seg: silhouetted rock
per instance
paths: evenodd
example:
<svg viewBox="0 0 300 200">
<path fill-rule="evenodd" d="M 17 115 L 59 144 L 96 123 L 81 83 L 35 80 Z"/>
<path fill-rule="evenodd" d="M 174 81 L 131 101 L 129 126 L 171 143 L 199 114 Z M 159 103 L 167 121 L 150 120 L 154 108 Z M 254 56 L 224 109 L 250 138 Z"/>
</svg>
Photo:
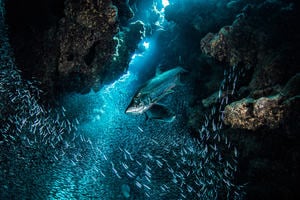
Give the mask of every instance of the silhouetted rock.
<svg viewBox="0 0 300 200">
<path fill-rule="evenodd" d="M 298 51 L 297 45 L 291 43 L 296 36 L 296 34 L 292 28 L 295 24 L 295 15 L 292 4 L 286 3 L 279 1 L 267 1 L 257 4 L 249 4 L 244 7 L 230 26 L 224 26 L 217 34 L 209 33 L 201 40 L 201 48 L 202 52 L 213 57 L 220 62 L 227 63 L 231 66 L 237 66 L 242 70 L 248 71 L 253 73 L 240 74 L 250 80 L 249 82 L 244 82 L 249 93 L 249 98 L 245 98 L 232 103 L 226 107 L 225 112 L 226 113 L 225 122 L 235 128 L 243 128 L 253 130 L 263 126 L 271 128 L 278 127 L 284 116 L 283 113 L 287 111 L 287 107 L 280 102 L 284 100 L 283 96 L 278 95 L 279 92 L 288 93 L 283 88 L 286 82 L 298 71 L 297 60 L 293 56 L 294 51 Z M 281 29 L 279 22 L 289 24 L 286 30 Z M 291 81 L 297 83 L 297 77 Z M 286 88 L 291 88 L 291 84 L 287 84 Z M 284 36 L 284 40 L 279 39 L 280 36 Z M 271 99 L 270 95 L 275 95 Z M 269 13 L 268 17 L 265 13 Z M 258 109 L 262 106 L 262 110 Z"/>
<path fill-rule="evenodd" d="M 118 42 L 114 37 L 120 30 L 119 23 L 121 19 L 123 23 L 133 16 L 133 14 L 127 2 L 115 0 L 113 3 L 109 0 L 87 1 L 89 0 L 75 1 L 70 0 L 60 1 L 41 1 L 31 0 L 24 3 L 18 1 L 17 5 L 8 1 L 6 6 L 7 10 L 8 25 L 10 30 L 10 39 L 16 55 L 16 61 L 26 79 L 30 79 L 35 77 L 42 82 L 43 88 L 51 94 L 66 92 L 77 92 L 84 93 L 89 92 L 91 88 L 99 89 L 104 81 L 113 82 L 119 74 L 122 74 L 128 65 L 123 65 L 116 68 L 109 68 L 113 58 L 116 53 Z M 128 60 L 130 55 L 128 54 L 119 59 Z"/>
</svg>

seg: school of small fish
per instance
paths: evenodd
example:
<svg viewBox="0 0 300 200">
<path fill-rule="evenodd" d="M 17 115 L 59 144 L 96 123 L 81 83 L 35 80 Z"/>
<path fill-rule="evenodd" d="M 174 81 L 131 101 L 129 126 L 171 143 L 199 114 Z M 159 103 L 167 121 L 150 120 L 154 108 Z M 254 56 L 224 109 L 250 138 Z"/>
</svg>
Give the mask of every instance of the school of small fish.
<svg viewBox="0 0 300 200">
<path fill-rule="evenodd" d="M 214 106 L 206 116 L 198 137 L 192 138 L 187 129 L 181 122 L 180 114 L 173 124 L 165 124 L 154 122 L 148 122 L 138 119 L 131 119 L 121 112 L 116 116 L 108 117 L 105 109 L 115 109 L 116 104 L 109 105 L 101 111 L 104 115 L 99 117 L 100 125 L 89 128 L 97 131 L 97 134 L 88 132 L 86 127 L 88 124 L 75 117 L 70 117 L 71 110 L 66 108 L 62 105 L 52 108 L 39 104 L 39 97 L 43 92 L 38 88 L 39 82 L 22 80 L 21 73 L 15 65 L 6 34 L 6 29 L 3 19 L 0 18 L 0 142 L 0 199 L 130 199 L 195 199 L 244 199 L 244 185 L 238 185 L 235 181 L 235 175 L 238 171 L 238 161 L 239 155 L 238 148 L 222 133 L 223 123 L 223 109 L 230 100 L 230 95 L 234 95 L 235 89 L 241 72 L 233 66 L 224 72 L 224 78 L 219 91 L 218 107 Z M 127 82 L 122 79 L 108 95 L 122 95 L 123 88 L 116 88 Z M 184 101 L 186 96 L 183 88 L 176 98 Z M 0 0 L 0 11 L 3 15 L 2 1 Z M 125 96 L 122 105 L 126 105 L 127 100 Z M 107 97 L 111 103 L 111 98 Z"/>
</svg>

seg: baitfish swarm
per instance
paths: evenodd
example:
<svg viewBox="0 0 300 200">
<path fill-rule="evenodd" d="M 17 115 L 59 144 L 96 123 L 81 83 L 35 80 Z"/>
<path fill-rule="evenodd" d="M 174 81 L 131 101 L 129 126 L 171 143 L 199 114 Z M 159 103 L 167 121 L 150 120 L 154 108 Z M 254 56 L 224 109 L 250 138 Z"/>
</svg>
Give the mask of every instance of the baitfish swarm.
<svg viewBox="0 0 300 200">
<path fill-rule="evenodd" d="M 76 164 L 76 158 L 80 157 L 81 151 L 77 149 L 77 156 L 75 159 L 73 151 L 78 146 L 90 145 L 87 140 L 79 142 L 81 135 L 77 135 L 74 131 L 78 124 L 78 120 L 72 121 L 68 120 L 65 116 L 63 108 L 49 110 L 38 104 L 39 96 L 42 92 L 35 83 L 22 80 L 21 73 L 17 68 L 14 61 L 12 51 L 8 41 L 7 32 L 7 28 L 4 22 L 5 13 L 3 2 L 0 0 L 0 94 L 0 174 L 0 199 L 43 199 L 47 197 L 48 187 L 32 188 L 33 185 L 51 185 L 53 180 L 53 171 L 60 166 L 61 160 Z"/>
<path fill-rule="evenodd" d="M 207 115 L 202 127 L 199 131 L 199 138 L 192 138 L 182 122 L 184 117 L 179 115 L 176 121 L 168 125 L 151 121 L 146 123 L 141 119 L 132 119 L 121 112 L 112 117 L 107 115 L 101 116 L 99 124 L 87 126 L 77 119 L 70 117 L 70 112 L 66 107 L 61 106 L 50 109 L 39 104 L 39 95 L 43 92 L 38 89 L 37 83 L 24 81 L 14 62 L 12 51 L 8 41 L 6 27 L 2 16 L 0 20 L 0 127 L 0 199 L 243 199 L 243 185 L 235 184 L 234 177 L 238 169 L 238 151 L 222 132 L 222 110 L 230 100 L 228 91 L 234 91 L 239 77 L 234 68 L 225 73 L 225 77 L 220 89 L 219 107 L 215 106 L 211 108 L 211 112 Z M 107 109 L 113 111 L 127 104 L 128 97 L 118 98 L 127 83 L 125 79 L 118 83 L 106 93 L 108 100 Z M 176 94 L 182 102 L 187 102 L 188 90 L 182 89 Z M 0 15 L 4 16 L 3 2 L 0 0 Z M 97 129 L 97 133 L 92 132 Z"/>
</svg>

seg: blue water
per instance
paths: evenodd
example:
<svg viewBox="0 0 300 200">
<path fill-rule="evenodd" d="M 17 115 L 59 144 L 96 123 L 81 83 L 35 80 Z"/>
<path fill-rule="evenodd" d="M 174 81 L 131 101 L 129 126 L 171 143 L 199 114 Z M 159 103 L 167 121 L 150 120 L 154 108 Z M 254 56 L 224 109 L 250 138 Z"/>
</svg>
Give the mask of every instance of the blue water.
<svg viewBox="0 0 300 200">
<path fill-rule="evenodd" d="M 186 124 L 187 120 L 186 112 L 190 101 L 192 88 L 186 83 L 175 88 L 175 92 L 163 99 L 163 103 L 175 111 L 177 119 L 171 123 L 160 122 L 153 120 L 147 120 L 144 115 L 131 116 L 125 114 L 125 109 L 128 105 L 134 93 L 141 84 L 155 74 L 155 67 L 160 63 L 161 59 L 156 48 L 160 46 L 156 42 L 157 33 L 141 41 L 141 45 L 146 41 L 150 46 L 142 52 L 137 52 L 130 64 L 129 69 L 116 81 L 103 87 L 99 92 L 91 92 L 85 95 L 77 94 L 70 94 L 63 97 L 56 108 L 49 109 L 38 103 L 38 90 L 33 83 L 23 81 L 11 55 L 11 50 L 6 35 L 4 23 L 0 20 L 1 42 L 1 56 L 0 91 L 1 101 L 5 107 L 1 107 L 2 113 L 6 113 L 5 117 L 1 117 L 1 132 L 0 199 L 219 199 L 223 198 L 232 199 L 242 198 L 241 187 L 234 184 L 234 175 L 237 170 L 237 151 L 223 134 L 214 108 L 207 114 L 207 118 L 196 138 L 192 136 Z"/>
<path fill-rule="evenodd" d="M 179 86 L 175 89 L 175 93 L 168 96 L 162 101 L 177 113 L 176 120 L 172 123 L 166 123 L 153 120 L 146 120 L 145 115 L 126 115 L 125 110 L 136 90 L 145 78 L 141 76 L 142 67 L 147 67 L 144 61 L 154 55 L 146 51 L 142 54 L 134 57 L 127 72 L 116 81 L 104 87 L 97 93 L 91 92 L 85 95 L 77 94 L 72 94 L 65 97 L 62 105 L 66 111 L 64 115 L 69 119 L 78 123 L 75 134 L 81 143 L 78 154 L 79 158 L 71 157 L 61 163 L 63 167 L 58 175 L 59 179 L 53 181 L 50 198 L 84 198 L 84 196 L 105 199 L 205 199 L 232 198 L 238 199 L 242 197 L 240 193 L 241 188 L 233 183 L 234 174 L 237 169 L 236 163 L 237 152 L 225 136 L 220 132 L 219 123 L 216 119 L 213 119 L 215 108 L 213 108 L 201 130 L 199 130 L 199 139 L 193 138 L 186 124 L 186 115 L 191 89 L 188 85 Z M 121 190 L 125 184 L 131 190 L 126 193 Z M 83 148 L 88 150 L 82 155 Z M 65 184 L 74 186 L 65 188 Z M 226 150 L 231 152 L 226 156 Z"/>
<path fill-rule="evenodd" d="M 81 136 L 83 141 L 87 141 L 91 144 L 92 154 L 94 162 L 90 165 L 91 170 L 84 178 L 87 182 L 91 181 L 93 185 L 99 184 L 103 181 L 107 183 L 104 190 L 108 196 L 103 199 L 118 198 L 124 198 L 121 193 L 120 189 L 123 184 L 128 184 L 132 191 L 131 195 L 133 199 L 142 199 L 148 197 L 159 199 L 163 196 L 175 198 L 181 192 L 175 190 L 174 186 L 170 185 L 172 179 L 172 175 L 169 171 L 171 167 L 174 168 L 176 158 L 184 144 L 191 139 L 182 118 L 183 110 L 186 106 L 188 90 L 180 86 L 175 94 L 165 99 L 165 103 L 170 107 L 176 110 L 177 116 L 175 123 L 169 123 L 147 120 L 144 115 L 133 116 L 125 114 L 125 110 L 139 84 L 139 77 L 133 71 L 138 72 L 140 66 L 134 66 L 138 63 L 144 63 L 142 59 L 147 59 L 152 54 L 146 53 L 137 57 L 130 64 L 129 71 L 113 83 L 104 87 L 98 93 L 92 92 L 86 95 L 75 94 L 65 97 L 64 102 L 65 113 L 69 118 L 76 117 L 79 123 L 77 130 Z M 59 194 L 65 194 L 69 193 L 61 190 Z M 170 154 L 173 154 L 174 160 L 170 159 Z M 101 193 L 94 195 L 104 196 Z M 78 174 L 73 174 L 77 178 Z"/>
</svg>

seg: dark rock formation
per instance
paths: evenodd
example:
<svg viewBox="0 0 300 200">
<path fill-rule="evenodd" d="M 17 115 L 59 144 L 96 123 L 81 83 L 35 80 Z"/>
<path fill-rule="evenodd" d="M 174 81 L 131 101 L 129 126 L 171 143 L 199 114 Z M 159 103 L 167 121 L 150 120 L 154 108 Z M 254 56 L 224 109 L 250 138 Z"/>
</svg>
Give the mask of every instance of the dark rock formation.
<svg viewBox="0 0 300 200">
<path fill-rule="evenodd" d="M 251 27 L 245 25 L 243 21 L 244 15 L 240 14 L 231 26 L 226 26 L 222 28 L 217 34 L 208 33 L 201 41 L 201 48 L 202 52 L 211 56 L 221 62 L 228 62 L 232 66 L 236 65 L 241 62 L 247 65 L 252 64 L 256 60 L 255 58 L 256 54 L 254 41 L 247 39 L 251 37 L 252 31 Z"/>
<path fill-rule="evenodd" d="M 128 20 L 129 19 L 130 19 L 134 16 L 134 12 L 131 8 L 129 4 L 129 0 L 113 0 L 112 2 L 118 9 L 118 18 L 122 26 L 127 24 Z M 132 2 L 134 2 L 133 0 Z"/>
<path fill-rule="evenodd" d="M 298 73 L 290 79 L 286 84 L 281 91 L 281 95 L 282 95 L 287 98 L 288 97 L 292 97 L 300 94 L 300 73 Z"/>
<path fill-rule="evenodd" d="M 299 48 L 291 42 L 297 38 L 297 34 L 293 28 L 295 26 L 296 15 L 290 4 L 286 4 L 279 1 L 270 2 L 269 0 L 259 4 L 249 4 L 244 7 L 231 26 L 225 26 L 216 34 L 208 33 L 201 41 L 201 46 L 202 52 L 211 56 L 220 62 L 228 63 L 231 66 L 237 66 L 243 70 L 254 73 L 242 74 L 242 76 L 250 77 L 249 82 L 243 82 L 249 92 L 251 99 L 247 98 L 231 104 L 226 108 L 227 115 L 225 122 L 232 125 L 232 127 L 249 129 L 253 130 L 259 127 L 266 126 L 270 128 L 278 127 L 279 122 L 283 120 L 283 112 L 288 108 L 282 105 L 279 101 L 283 101 L 281 97 L 275 101 L 268 96 L 278 94 L 282 89 L 284 85 L 293 75 L 299 71 L 297 64 L 299 60 L 293 56 L 299 51 Z M 264 109 L 255 111 L 256 107 L 262 106 L 263 103 Z M 285 23 L 287 26 L 283 31 L 282 27 Z M 266 16 L 266 12 L 274 14 Z M 280 36 L 285 40 L 279 40 Z M 263 117 L 259 119 L 258 115 Z M 262 113 L 257 112 L 260 110 Z"/>
<path fill-rule="evenodd" d="M 145 29 L 144 25 L 142 21 L 137 21 L 129 24 L 128 24 L 127 28 L 122 29 L 114 38 L 114 39 L 117 43 L 116 50 L 111 60 L 104 65 L 104 68 L 108 70 L 104 73 L 101 77 L 102 77 L 102 82 L 105 84 L 117 79 L 121 74 L 125 72 L 133 54 L 137 48 L 138 44 L 140 41 L 145 35 Z M 92 88 L 97 91 L 97 88 Z"/>
<path fill-rule="evenodd" d="M 117 32 L 117 8 L 111 4 L 98 2 L 97 4 L 87 1 L 81 4 L 66 1 L 65 6 L 65 18 L 60 20 L 58 31 L 56 32 L 59 45 L 57 73 L 62 84 L 67 81 L 68 85 L 63 87 L 72 90 L 74 89 L 79 92 L 84 92 L 89 90 L 96 82 L 101 83 L 99 75 L 104 72 L 103 66 L 112 56 L 115 52 L 116 43 L 113 39 L 113 37 Z"/>
<path fill-rule="evenodd" d="M 294 109 L 299 107 L 300 103 L 299 100 L 300 90 L 299 92 L 300 84 L 300 74 L 295 74 L 280 91 L 279 93 L 273 96 L 261 97 L 257 99 L 249 98 L 245 98 L 227 105 L 224 111 L 225 115 L 224 120 L 225 124 L 230 125 L 234 128 L 238 128 L 251 130 L 255 130 L 259 128 L 266 127 L 270 129 L 278 128 L 283 122 L 287 122 L 287 118 L 293 118 L 290 116 Z M 275 91 L 273 88 L 264 88 L 266 89 L 253 91 L 252 96 L 265 96 Z"/>
<path fill-rule="evenodd" d="M 230 125 L 234 128 L 239 128 L 251 130 L 255 130 L 264 126 L 271 128 L 278 128 L 280 124 L 283 120 L 286 109 L 286 107 L 280 103 L 281 100 L 279 96 L 272 97 L 262 97 L 256 100 L 248 98 L 243 99 L 239 101 L 234 102 L 229 105 L 227 105 L 224 111 L 225 114 L 224 121 L 225 124 Z"/>
<path fill-rule="evenodd" d="M 172 2 L 170 6 L 166 7 L 165 11 L 166 19 L 174 22 L 182 28 L 187 29 L 191 29 L 197 30 L 198 34 L 204 35 L 210 31 L 215 31 L 222 27 L 222 24 L 227 22 L 229 23 L 231 19 L 235 14 L 235 12 L 231 10 L 226 8 L 226 1 L 220 1 L 216 0 L 208 1 L 192 1 L 189 0 L 185 1 L 176 1 Z"/>
<path fill-rule="evenodd" d="M 6 9 L 11 42 L 15 52 L 16 61 L 25 78 L 29 79 L 35 77 L 42 82 L 43 88 L 51 94 L 74 91 L 82 93 L 86 93 L 92 88 L 99 89 L 103 81 L 110 82 L 122 74 L 128 65 L 123 65 L 116 68 L 109 68 L 116 51 L 117 46 L 121 44 L 113 37 L 120 31 L 119 24 L 121 20 L 123 24 L 134 15 L 127 2 L 121 1 L 100 0 L 92 1 L 84 0 L 74 1 L 70 0 L 60 1 L 50 1 L 46 0 L 42 1 L 31 0 L 24 2 L 19 2 L 7 1 Z M 119 59 L 128 60 L 129 54 Z"/>
<path fill-rule="evenodd" d="M 247 187 L 247 199 L 298 199 L 300 195 L 296 185 L 299 178 L 299 124 L 300 103 L 299 98 L 299 65 L 300 61 L 298 24 L 299 18 L 299 4 L 295 1 L 270 1 L 259 0 L 255 1 L 231 1 L 227 4 L 228 8 L 240 11 L 233 23 L 220 29 L 217 33 L 208 33 L 201 41 L 201 51 L 225 65 L 235 66 L 238 72 L 237 91 L 228 96 L 229 102 L 224 111 L 224 122 L 230 126 L 223 132 L 239 147 L 241 172 L 238 179 L 250 183 Z M 217 104 L 216 93 L 210 92 L 215 94 L 207 98 L 203 98 L 203 103 L 210 108 Z M 244 8 L 240 9 L 241 4 Z"/>
</svg>

